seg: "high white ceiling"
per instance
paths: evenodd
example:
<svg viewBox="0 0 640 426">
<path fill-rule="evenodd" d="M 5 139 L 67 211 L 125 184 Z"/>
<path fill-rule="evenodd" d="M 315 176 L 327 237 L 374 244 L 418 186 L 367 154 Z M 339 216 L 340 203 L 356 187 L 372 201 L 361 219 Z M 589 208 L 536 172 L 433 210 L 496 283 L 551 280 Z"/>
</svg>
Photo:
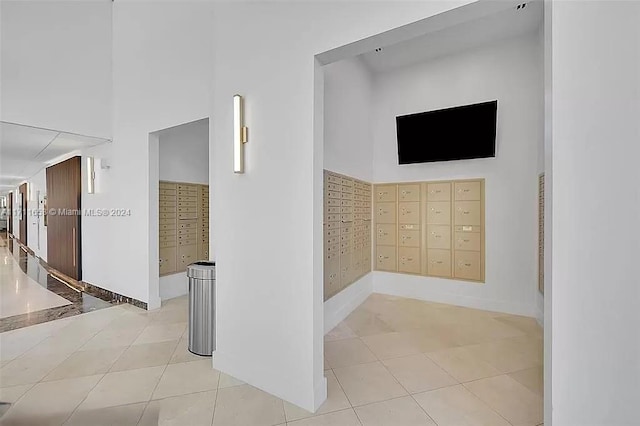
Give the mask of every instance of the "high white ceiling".
<svg viewBox="0 0 640 426">
<path fill-rule="evenodd" d="M 37 173 L 63 156 L 82 149 L 108 142 L 106 139 L 78 135 L 57 131 L 26 126 L 4 122 L 0 122 L 0 193 L 6 192 Z"/>
<path fill-rule="evenodd" d="M 374 72 L 384 72 L 428 61 L 440 57 L 479 47 L 485 44 L 523 35 L 537 31 L 541 26 L 543 18 L 543 1 L 535 0 L 519 4 L 526 4 L 524 8 L 515 6 L 509 9 L 481 18 L 472 20 L 461 24 L 450 26 L 438 31 L 429 33 L 394 45 L 384 47 L 378 52 L 374 51 L 366 53 L 360 56 L 366 65 Z"/>
</svg>

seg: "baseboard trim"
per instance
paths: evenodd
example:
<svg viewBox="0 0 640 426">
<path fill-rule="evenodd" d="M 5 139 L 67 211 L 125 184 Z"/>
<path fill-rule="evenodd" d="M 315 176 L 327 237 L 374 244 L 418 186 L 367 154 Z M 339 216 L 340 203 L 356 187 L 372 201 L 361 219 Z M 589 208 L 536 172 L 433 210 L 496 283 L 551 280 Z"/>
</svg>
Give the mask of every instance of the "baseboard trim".
<svg viewBox="0 0 640 426">
<path fill-rule="evenodd" d="M 109 298 L 111 302 L 116 304 L 125 303 L 130 304 L 139 308 L 146 310 L 148 309 L 148 304 L 137 299 L 122 295 L 118 293 L 105 289 L 93 284 L 84 281 L 81 282 L 84 287 L 84 292 L 102 298 Z"/>
<path fill-rule="evenodd" d="M 324 334 L 330 331 L 342 321 L 371 295 L 373 291 L 373 282 L 372 273 L 369 273 L 328 300 L 324 302 Z"/>
<path fill-rule="evenodd" d="M 289 402 L 308 411 L 312 412 L 318 407 L 313 407 L 320 398 L 301 391 L 291 390 L 292 382 L 282 384 L 289 389 L 274 389 L 264 383 L 265 372 L 260 369 L 255 370 L 255 362 L 250 359 L 241 359 L 236 356 L 228 356 L 217 348 L 213 355 L 212 360 L 213 368 L 281 399 Z M 322 392 L 322 382 L 314 388 L 314 393 L 319 391 Z M 326 386 L 325 384 L 324 395 L 326 399 Z"/>
<path fill-rule="evenodd" d="M 483 310 L 530 317 L 535 318 L 536 314 L 535 302 L 528 304 L 498 300 L 488 299 L 453 293 L 448 293 L 431 290 L 428 286 L 416 286 L 415 283 L 405 282 L 401 280 L 395 279 L 392 286 L 376 278 L 389 273 L 385 272 L 375 271 L 373 278 L 373 292 L 378 293 L 446 304 Z"/>
</svg>

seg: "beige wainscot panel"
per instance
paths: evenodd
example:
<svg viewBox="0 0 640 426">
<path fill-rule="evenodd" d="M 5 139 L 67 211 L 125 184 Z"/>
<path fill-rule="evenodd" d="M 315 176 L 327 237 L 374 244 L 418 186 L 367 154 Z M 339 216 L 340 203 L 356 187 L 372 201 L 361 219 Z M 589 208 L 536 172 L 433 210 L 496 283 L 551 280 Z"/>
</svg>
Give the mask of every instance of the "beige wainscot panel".
<svg viewBox="0 0 640 426">
<path fill-rule="evenodd" d="M 399 247 L 398 250 L 398 271 L 403 272 L 415 274 L 419 274 L 421 272 L 420 259 L 420 249 L 412 247 Z"/>
<path fill-rule="evenodd" d="M 427 202 L 427 223 L 432 224 L 438 224 L 449 225 L 451 222 L 451 204 L 448 200 L 444 202 L 441 201 L 437 202 Z"/>
<path fill-rule="evenodd" d="M 455 252 L 454 271 L 454 276 L 457 278 L 472 280 L 477 281 L 482 281 L 481 252 L 469 251 L 464 251 L 458 250 Z"/>
<path fill-rule="evenodd" d="M 386 271 L 396 271 L 397 269 L 396 256 L 397 258 L 396 247 L 392 246 L 376 246 L 376 269 Z"/>
<path fill-rule="evenodd" d="M 377 202 L 396 202 L 396 195 L 397 185 L 376 185 L 374 191 L 374 200 Z"/>
<path fill-rule="evenodd" d="M 481 225 L 481 201 L 456 201 L 454 208 L 454 219 L 456 225 Z"/>
<path fill-rule="evenodd" d="M 456 250 L 475 251 L 481 251 L 481 234 L 478 232 L 455 232 L 455 246 Z"/>
<path fill-rule="evenodd" d="M 466 200 L 481 200 L 481 181 L 463 181 L 461 182 L 455 182 L 454 189 L 454 194 L 455 200 L 465 201 Z"/>
<path fill-rule="evenodd" d="M 419 183 L 415 184 L 406 184 L 398 185 L 398 202 L 408 202 L 412 201 L 419 202 L 420 200 L 420 184 Z"/>
<path fill-rule="evenodd" d="M 185 270 L 188 265 L 196 261 L 197 261 L 197 247 L 194 240 L 192 244 L 179 246 L 177 254 L 178 254 L 177 259 L 178 270 Z"/>
<path fill-rule="evenodd" d="M 175 272 L 176 268 L 177 254 L 177 247 L 168 247 L 166 248 L 160 248 L 159 253 L 159 271 L 160 275 L 164 275 L 169 274 Z"/>
<path fill-rule="evenodd" d="M 451 249 L 451 227 L 448 225 L 429 225 L 427 228 L 427 247 L 433 249 L 444 249 L 448 250 Z"/>
<path fill-rule="evenodd" d="M 427 201 L 451 201 L 451 182 L 438 182 L 436 183 L 427 183 Z"/>
<path fill-rule="evenodd" d="M 420 224 L 420 202 L 400 202 L 398 205 L 398 222 L 401 224 Z"/>
<path fill-rule="evenodd" d="M 411 224 L 404 224 L 399 226 L 398 235 L 398 247 L 420 247 L 421 234 L 419 225 Z"/>
<path fill-rule="evenodd" d="M 446 277 L 451 277 L 451 251 L 449 250 L 429 249 L 427 253 L 427 266 L 428 274 L 433 276 Z"/>
<path fill-rule="evenodd" d="M 376 223 L 396 223 L 396 203 L 392 202 L 381 202 L 376 204 L 375 210 L 376 218 L 375 217 Z"/>
<path fill-rule="evenodd" d="M 376 245 L 396 245 L 396 224 L 376 224 Z"/>
</svg>

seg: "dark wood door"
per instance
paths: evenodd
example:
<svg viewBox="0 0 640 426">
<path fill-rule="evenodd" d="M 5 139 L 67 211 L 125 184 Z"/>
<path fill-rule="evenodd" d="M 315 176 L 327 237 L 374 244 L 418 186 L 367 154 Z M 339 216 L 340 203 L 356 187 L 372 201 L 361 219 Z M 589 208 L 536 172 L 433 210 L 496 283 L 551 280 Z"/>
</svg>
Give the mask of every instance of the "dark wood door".
<svg viewBox="0 0 640 426">
<path fill-rule="evenodd" d="M 14 202 L 13 204 L 14 193 L 10 192 L 8 196 L 8 207 L 7 224 L 8 234 L 13 235 L 13 214 Z"/>
<path fill-rule="evenodd" d="M 76 156 L 46 169 L 47 199 L 48 216 L 47 221 L 47 263 L 53 268 L 76 280 L 82 280 L 81 261 L 81 156 Z"/>
<path fill-rule="evenodd" d="M 28 184 L 24 183 L 19 186 L 19 192 L 20 196 L 18 209 L 19 208 L 21 213 L 19 219 L 19 239 L 23 245 L 27 246 L 27 194 L 27 185 Z"/>
</svg>

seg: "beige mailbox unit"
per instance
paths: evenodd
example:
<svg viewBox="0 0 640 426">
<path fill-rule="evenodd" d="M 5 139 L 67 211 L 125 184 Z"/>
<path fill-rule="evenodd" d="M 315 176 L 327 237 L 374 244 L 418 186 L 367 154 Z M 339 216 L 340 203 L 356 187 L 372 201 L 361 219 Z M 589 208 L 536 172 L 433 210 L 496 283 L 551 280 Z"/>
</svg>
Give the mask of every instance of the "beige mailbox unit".
<svg viewBox="0 0 640 426">
<path fill-rule="evenodd" d="M 375 270 L 480 282 L 485 281 L 484 179 L 378 184 L 373 186 L 369 183 L 325 170 L 324 175 L 324 298 L 327 300 L 370 271 L 373 239 Z"/>
<path fill-rule="evenodd" d="M 371 235 L 371 184 L 366 182 L 325 170 L 324 175 L 324 295 L 325 301 L 348 286 L 367 273 L 371 271 L 372 240 Z"/>
<path fill-rule="evenodd" d="M 198 260 L 209 258 L 209 186 L 200 184 L 160 181 L 159 188 L 159 272 L 161 276 L 185 271 L 188 265 Z"/>
<path fill-rule="evenodd" d="M 381 184 L 374 187 L 375 254 L 376 270 L 449 278 L 473 281 L 484 282 L 484 179 L 446 181 Z"/>
</svg>

